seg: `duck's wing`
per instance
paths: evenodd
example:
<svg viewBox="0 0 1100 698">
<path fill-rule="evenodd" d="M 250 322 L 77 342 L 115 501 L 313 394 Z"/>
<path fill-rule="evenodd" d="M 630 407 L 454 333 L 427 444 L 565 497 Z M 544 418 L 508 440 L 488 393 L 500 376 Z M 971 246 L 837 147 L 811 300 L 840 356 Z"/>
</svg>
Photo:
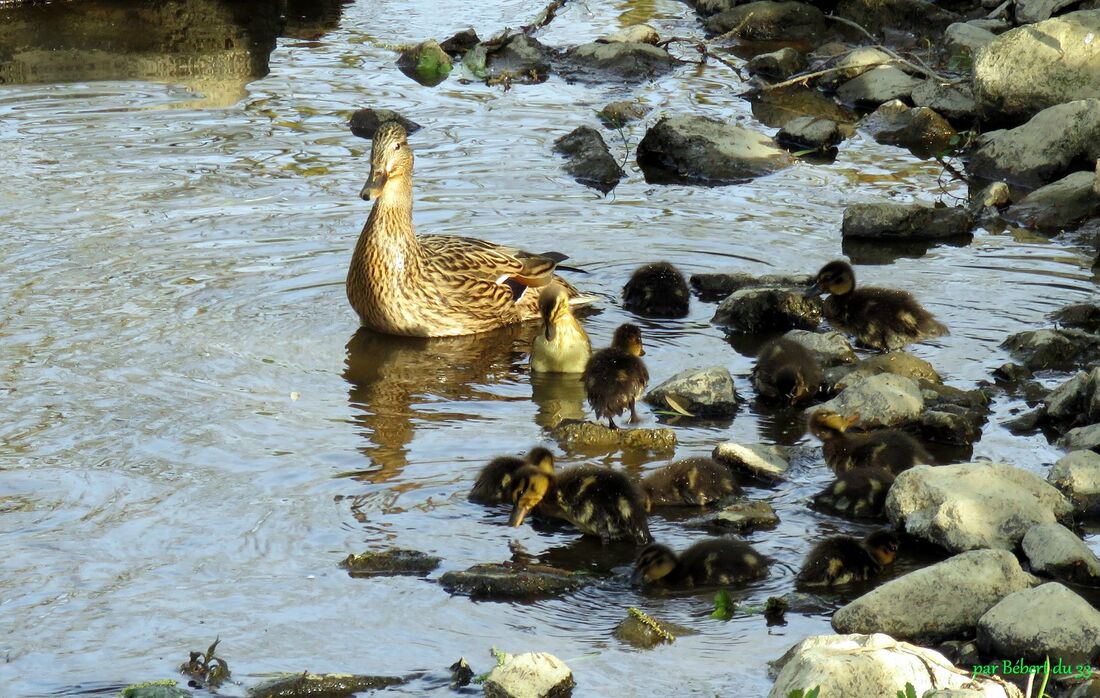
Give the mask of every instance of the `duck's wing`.
<svg viewBox="0 0 1100 698">
<path fill-rule="evenodd" d="M 538 254 L 473 238 L 459 236 L 429 235 L 418 238 L 424 252 L 425 262 L 433 271 L 442 276 L 460 276 L 473 277 L 501 284 L 510 280 L 525 287 L 542 287 L 554 280 L 554 271 L 558 263 L 568 257 L 560 253 L 550 252 Z"/>
</svg>

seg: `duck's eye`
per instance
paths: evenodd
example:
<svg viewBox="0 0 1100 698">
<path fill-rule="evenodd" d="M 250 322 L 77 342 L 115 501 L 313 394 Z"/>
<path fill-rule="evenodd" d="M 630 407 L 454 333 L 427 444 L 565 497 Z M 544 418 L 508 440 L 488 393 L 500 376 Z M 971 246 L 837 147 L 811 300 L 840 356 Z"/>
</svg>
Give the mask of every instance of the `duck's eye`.
<svg viewBox="0 0 1100 698">
<path fill-rule="evenodd" d="M 402 145 L 399 141 L 398 143 L 395 143 L 394 148 L 395 151 L 400 149 Z"/>
</svg>

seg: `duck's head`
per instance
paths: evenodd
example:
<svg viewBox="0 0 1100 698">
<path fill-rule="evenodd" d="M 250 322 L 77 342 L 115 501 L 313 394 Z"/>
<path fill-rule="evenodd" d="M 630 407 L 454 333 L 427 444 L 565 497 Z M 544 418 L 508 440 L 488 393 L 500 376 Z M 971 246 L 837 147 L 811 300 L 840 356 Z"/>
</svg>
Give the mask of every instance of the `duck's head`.
<svg viewBox="0 0 1100 698">
<path fill-rule="evenodd" d="M 636 560 L 632 580 L 632 584 L 640 584 L 644 582 L 653 582 L 663 578 L 674 570 L 678 561 L 676 554 L 668 547 L 661 544 L 653 543 L 642 549 Z"/>
<path fill-rule="evenodd" d="M 407 132 L 399 123 L 390 121 L 383 124 L 376 131 L 373 139 L 370 176 L 360 193 L 361 198 L 368 201 L 380 197 L 388 182 L 411 176 L 413 164 L 413 156 L 407 141 Z"/>
<path fill-rule="evenodd" d="M 542 470 L 538 466 L 529 465 L 521 468 L 515 473 L 511 485 L 510 492 L 513 509 L 508 525 L 515 527 L 520 526 L 528 513 L 544 499 L 550 490 L 553 482 L 553 475 Z"/>
<path fill-rule="evenodd" d="M 870 533 L 864 540 L 864 546 L 871 555 L 883 566 L 887 566 L 893 563 L 896 557 L 899 546 L 899 539 L 895 533 L 887 529 L 880 529 Z"/>
<path fill-rule="evenodd" d="M 527 456 L 527 463 L 541 472 L 552 475 L 554 472 L 555 459 L 553 454 L 549 449 L 539 446 L 532 449 Z"/>
<path fill-rule="evenodd" d="M 618 327 L 614 333 L 611 345 L 614 348 L 638 357 L 646 355 L 643 347 L 640 328 L 634 324 L 626 323 Z"/>
<path fill-rule="evenodd" d="M 539 295 L 539 311 L 542 318 L 545 337 L 547 341 L 553 341 L 556 334 L 556 323 L 561 319 L 571 314 L 568 294 L 560 284 L 552 283 L 542 288 Z"/>
<path fill-rule="evenodd" d="M 854 270 L 846 261 L 836 260 L 824 265 L 817 274 L 812 285 L 805 293 L 806 297 L 818 296 L 824 293 L 836 295 L 844 295 L 851 292 L 855 286 L 855 279 Z"/>
<path fill-rule="evenodd" d="M 826 441 L 842 436 L 847 429 L 859 420 L 859 415 L 855 414 L 846 418 L 830 410 L 819 409 L 810 413 L 808 420 L 809 431 L 816 437 L 822 441 Z"/>
</svg>

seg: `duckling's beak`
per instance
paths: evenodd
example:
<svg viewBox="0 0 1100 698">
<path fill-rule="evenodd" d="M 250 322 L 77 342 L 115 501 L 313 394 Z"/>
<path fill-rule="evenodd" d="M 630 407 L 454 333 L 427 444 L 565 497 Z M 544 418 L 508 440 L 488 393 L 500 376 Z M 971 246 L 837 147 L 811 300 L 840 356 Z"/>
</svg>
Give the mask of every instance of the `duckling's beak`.
<svg viewBox="0 0 1100 698">
<path fill-rule="evenodd" d="M 641 567 L 635 567 L 630 580 L 631 585 L 635 586 L 639 586 L 643 583 L 645 576 L 645 570 Z"/>
<path fill-rule="evenodd" d="M 551 320 L 551 322 L 546 322 L 544 331 L 545 337 L 547 341 L 553 341 L 556 335 L 556 327 Z"/>
<path fill-rule="evenodd" d="M 822 290 L 819 281 L 816 281 L 804 292 L 803 297 L 808 298 L 820 296 L 822 294 Z"/>
<path fill-rule="evenodd" d="M 381 194 L 383 186 L 386 180 L 386 176 L 383 170 L 372 167 L 370 175 L 367 181 L 360 192 L 360 196 L 363 200 L 368 201 L 378 198 Z"/>
<path fill-rule="evenodd" d="M 531 507 L 516 504 L 509 520 L 509 525 L 513 527 L 519 527 L 523 522 Z"/>
</svg>

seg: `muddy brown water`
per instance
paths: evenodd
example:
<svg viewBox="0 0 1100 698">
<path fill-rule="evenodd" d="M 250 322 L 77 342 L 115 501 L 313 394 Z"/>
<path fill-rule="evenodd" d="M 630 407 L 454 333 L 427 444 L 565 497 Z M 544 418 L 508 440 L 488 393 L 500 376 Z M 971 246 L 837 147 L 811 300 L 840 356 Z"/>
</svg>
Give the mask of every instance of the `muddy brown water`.
<svg viewBox="0 0 1100 698">
<path fill-rule="evenodd" d="M 285 26 L 269 5 L 190 0 L 157 4 L 115 1 L 0 9 L 0 158 L 7 165 L 0 195 L 0 367 L 3 371 L 0 461 L 0 693 L 16 696 L 109 694 L 126 683 L 172 676 L 188 653 L 221 636 L 221 652 L 246 686 L 267 672 L 304 670 L 417 676 L 396 694 L 447 691 L 445 667 L 465 655 L 479 672 L 490 668 L 489 648 L 552 651 L 575 669 L 579 695 L 762 695 L 770 685 L 764 665 L 804 636 L 829 631 L 828 612 L 847 597 L 825 596 L 821 613 L 790 613 L 787 626 L 768 628 L 757 613 L 712 621 L 712 594 L 643 595 L 625 583 L 632 551 L 593 544 L 567 531 L 508 530 L 503 514 L 464 501 L 477 470 L 488 458 L 549 440 L 541 426 L 554 409 L 581 409 L 568 386 L 531 382 L 524 363 L 532 327 L 438 343 L 359 334 L 344 295 L 343 274 L 368 208 L 356 195 L 368 171 L 368 145 L 345 128 L 350 111 L 363 106 L 394 107 L 426 127 L 416 135 L 415 218 L 421 232 L 471 235 L 531 248 L 561 250 L 591 273 L 572 280 L 604 301 L 584 323 L 598 346 L 625 320 L 642 324 L 654 381 L 693 366 L 720 364 L 733 370 L 746 403 L 732 422 L 675 425 L 679 457 L 708 453 L 720 439 L 813 444 L 789 416 L 757 409 L 747 377 L 751 364 L 709 320 L 715 306 L 695 300 L 686 320 L 638 320 L 617 307 L 620 287 L 639 263 L 666 258 L 687 271 L 810 272 L 841 253 L 839 226 L 845 204 L 870 200 L 927 201 L 964 190 L 941 182 L 939 166 L 856 134 L 833 164 L 803 164 L 745 184 L 720 188 L 648 185 L 632 161 L 644 127 L 604 133 L 614 152 L 627 158 L 628 178 L 605 199 L 567 177 L 550 145 L 609 101 L 636 97 L 660 113 L 697 113 L 755 123 L 736 75 L 720 64 L 691 67 L 642 86 L 567 84 L 560 79 L 506 90 L 449 79 L 433 89 L 415 84 L 396 69 L 390 45 L 446 36 L 471 25 L 483 36 L 532 21 L 540 2 L 417 3 L 388 0 L 320 4 L 306 18 L 292 5 Z M 914 348 L 958 387 L 971 388 L 1008 357 L 997 345 L 1009 333 L 1044 324 L 1045 313 L 1096 292 L 1084 251 L 1024 233 L 979 231 L 971 243 L 859 267 L 860 280 L 911 289 L 953 330 L 949 337 Z M 733 594 L 748 605 L 791 590 L 798 562 L 817 538 L 867 527 L 812 512 L 805 502 L 829 478 L 821 462 L 811 457 L 789 485 L 748 490 L 775 505 L 783 523 L 747 538 L 776 561 L 770 577 Z M 608 575 L 598 584 L 562 599 L 494 604 L 450 596 L 431 581 L 443 571 L 524 556 Z M 551 45 L 577 44 L 632 21 L 651 21 L 663 35 L 700 32 L 688 6 L 672 0 L 570 3 L 538 38 Z M 336 565 L 346 554 L 392 545 L 442 556 L 442 568 L 429 578 L 352 579 Z M 1041 471 L 1060 454 L 1041 437 L 1014 437 L 996 424 L 1021 404 L 1002 396 L 974 454 Z M 644 653 L 619 644 L 611 633 L 631 605 L 699 632 Z M 681 548 L 699 535 L 677 517 L 653 517 L 654 536 Z M 639 474 L 666 460 L 562 455 L 564 464 L 598 461 Z M 903 556 L 895 574 L 937 558 L 925 551 Z"/>
</svg>

